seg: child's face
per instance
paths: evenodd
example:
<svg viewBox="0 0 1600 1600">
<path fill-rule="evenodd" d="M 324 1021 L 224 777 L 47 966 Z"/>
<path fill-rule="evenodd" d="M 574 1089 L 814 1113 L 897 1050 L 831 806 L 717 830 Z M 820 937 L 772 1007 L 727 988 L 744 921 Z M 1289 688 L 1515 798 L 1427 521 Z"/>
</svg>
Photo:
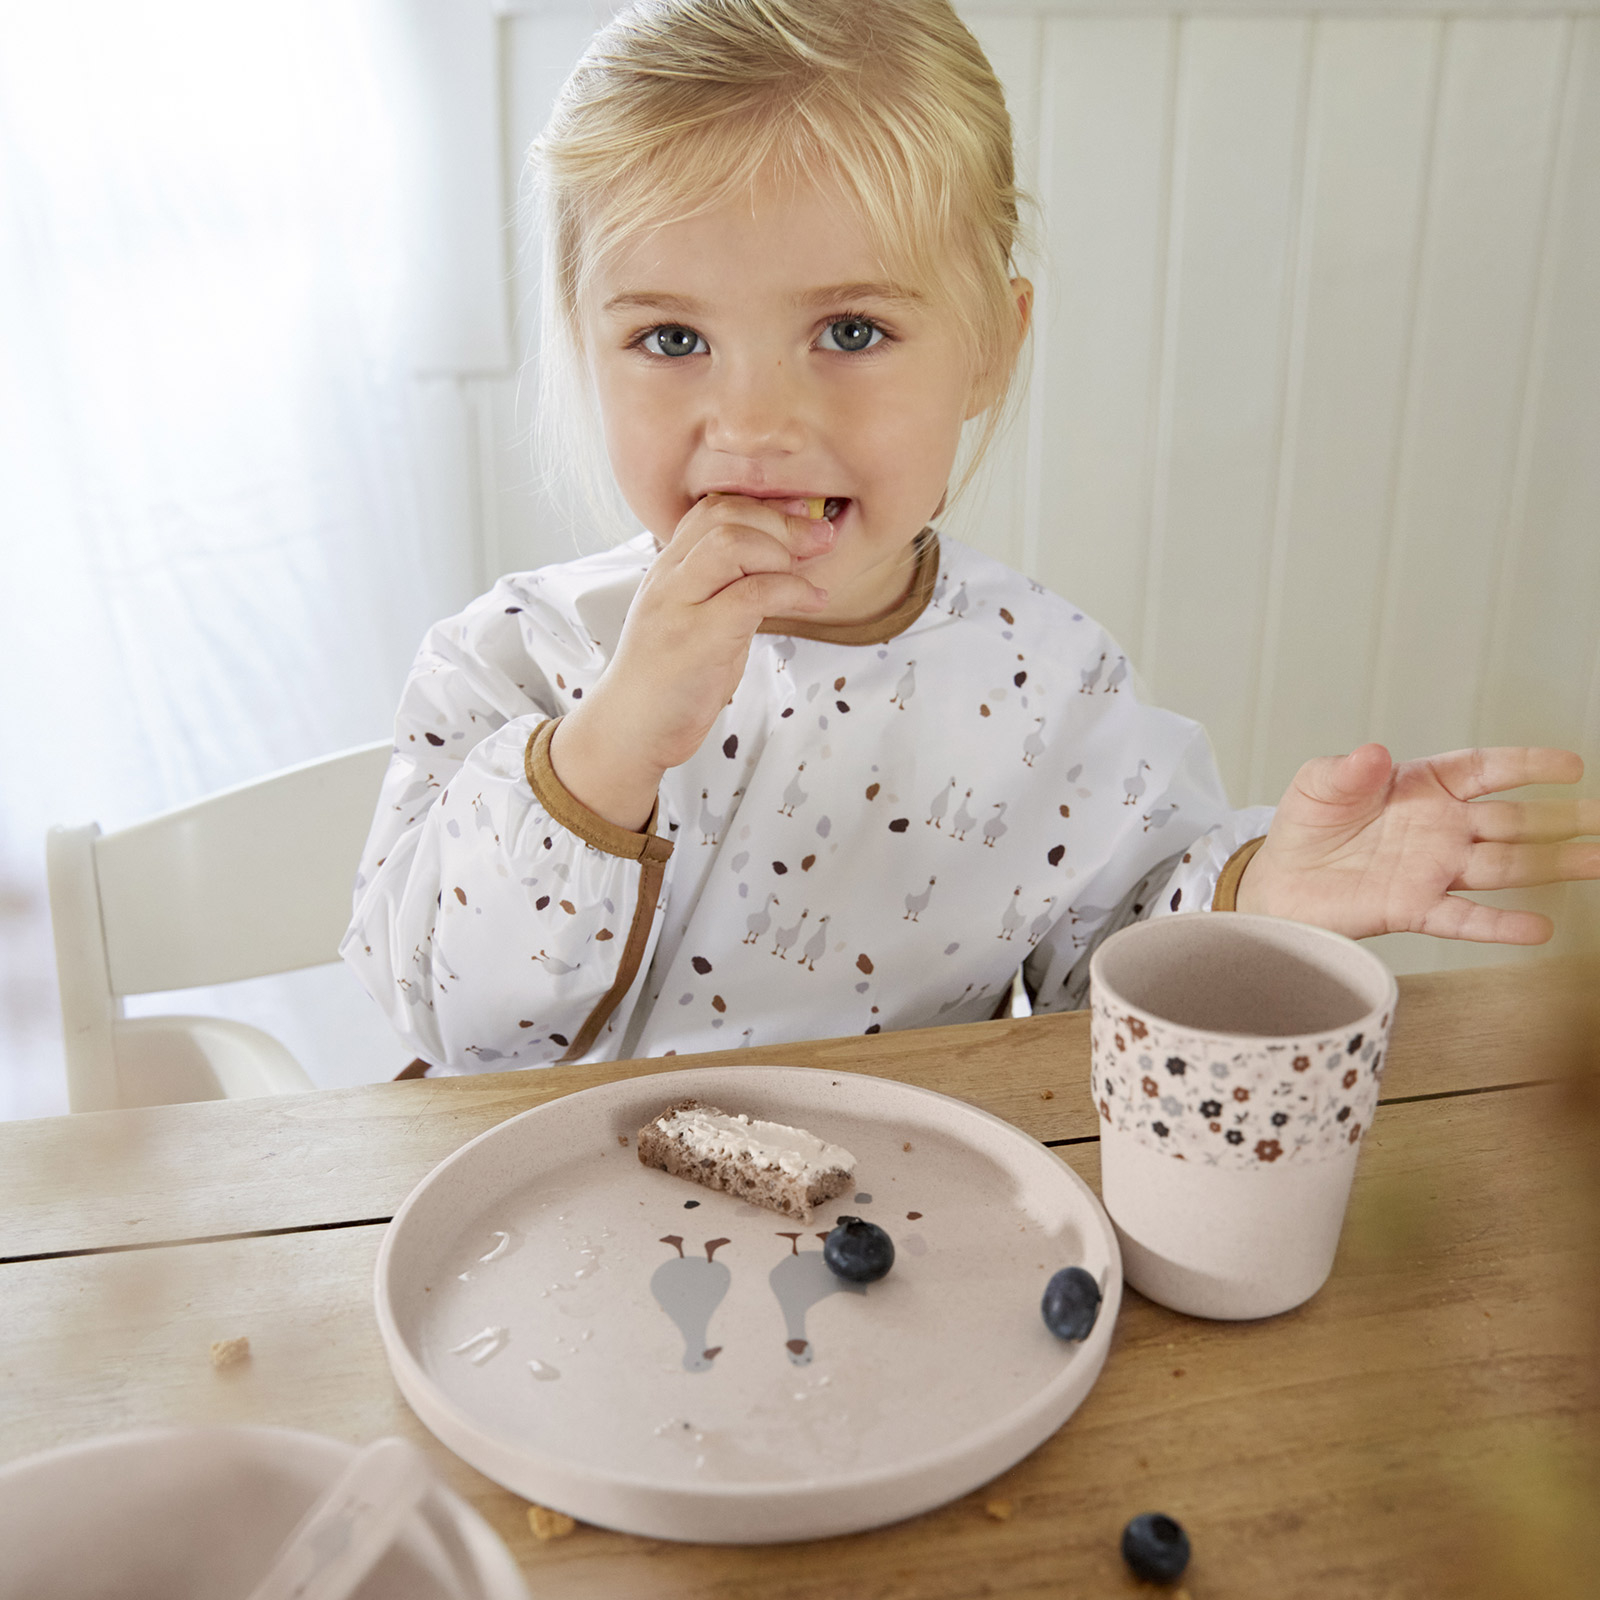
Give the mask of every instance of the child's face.
<svg viewBox="0 0 1600 1600">
<path fill-rule="evenodd" d="M 618 253 L 598 276 L 585 330 L 612 470 L 630 507 L 662 545 L 701 496 L 718 491 L 767 498 L 822 497 L 843 501 L 834 548 L 801 564 L 800 571 L 830 594 L 828 608 L 807 620 L 860 620 L 892 607 L 907 590 L 914 538 L 935 513 L 949 480 L 963 420 L 983 408 L 972 381 L 970 345 L 945 307 L 895 293 L 852 211 L 827 188 L 782 189 L 769 185 L 749 199 L 667 226 Z"/>
</svg>

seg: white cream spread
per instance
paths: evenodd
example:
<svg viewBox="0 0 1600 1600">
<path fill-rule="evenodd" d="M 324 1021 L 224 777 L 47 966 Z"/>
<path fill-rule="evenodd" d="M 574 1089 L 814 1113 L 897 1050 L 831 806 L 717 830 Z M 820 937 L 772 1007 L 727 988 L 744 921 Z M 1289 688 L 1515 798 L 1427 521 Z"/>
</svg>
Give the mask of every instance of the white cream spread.
<svg viewBox="0 0 1600 1600">
<path fill-rule="evenodd" d="M 713 1115 L 699 1109 L 675 1112 L 657 1120 L 656 1126 L 669 1135 L 677 1136 L 697 1157 L 719 1159 L 749 1158 L 759 1167 L 776 1168 L 791 1176 L 839 1169 L 854 1173 L 855 1157 L 844 1148 L 824 1142 L 803 1129 L 737 1116 Z"/>
</svg>

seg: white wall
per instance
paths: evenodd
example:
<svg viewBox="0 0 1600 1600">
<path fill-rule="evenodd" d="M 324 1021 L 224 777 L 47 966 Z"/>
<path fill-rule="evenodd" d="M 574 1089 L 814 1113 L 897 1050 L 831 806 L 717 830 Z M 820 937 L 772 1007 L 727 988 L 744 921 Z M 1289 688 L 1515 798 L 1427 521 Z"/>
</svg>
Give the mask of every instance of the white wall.
<svg viewBox="0 0 1600 1600">
<path fill-rule="evenodd" d="M 1236 804 L 1274 801 L 1302 759 L 1379 738 L 1404 757 L 1479 743 L 1552 743 L 1580 749 L 1600 783 L 1600 4 L 1174 4 L 967 3 L 960 6 L 1008 89 L 1025 182 L 1041 203 L 1037 344 L 1027 413 L 949 529 L 1076 600 L 1120 635 L 1158 699 L 1206 723 Z M 449 446 L 439 485 L 478 526 L 485 575 L 571 555 L 533 487 L 514 370 L 438 374 L 422 381 Z M 527 346 L 519 311 L 529 290 L 511 228 L 521 157 L 607 4 L 546 0 L 498 7 L 490 99 L 500 109 L 499 217 L 479 208 L 479 241 L 501 253 L 516 350 Z M 1514 952 L 1395 935 L 1380 946 L 1399 971 L 1510 957 Z M 1488 897 L 1550 910 L 1569 930 L 1600 917 L 1595 893 L 1554 889 Z"/>
</svg>

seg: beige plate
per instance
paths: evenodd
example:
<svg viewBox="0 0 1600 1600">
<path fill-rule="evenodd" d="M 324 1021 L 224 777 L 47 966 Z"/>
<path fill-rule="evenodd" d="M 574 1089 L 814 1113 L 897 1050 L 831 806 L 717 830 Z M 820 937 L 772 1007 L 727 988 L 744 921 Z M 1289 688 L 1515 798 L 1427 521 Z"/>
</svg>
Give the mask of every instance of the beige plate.
<svg viewBox="0 0 1600 1600">
<path fill-rule="evenodd" d="M 383 1340 L 400 1388 L 421 1419 L 458 1455 L 515 1492 L 589 1522 L 650 1537 L 756 1544 L 828 1536 L 882 1525 L 945 1503 L 997 1475 L 1057 1430 L 1088 1393 L 1107 1354 L 1123 1281 L 1114 1232 L 1094 1195 L 1064 1163 L 1022 1131 L 959 1100 L 896 1082 L 811 1069 L 763 1066 L 688 1070 L 631 1079 L 570 1095 L 510 1119 L 458 1150 L 417 1186 L 390 1225 L 377 1264 L 376 1303 Z M 674 1100 L 692 1096 L 734 1112 L 802 1127 L 856 1155 L 856 1187 L 802 1224 L 638 1164 L 634 1133 Z M 888 1277 L 852 1292 L 822 1265 L 820 1237 L 840 1214 L 857 1214 L 887 1229 L 898 1254 Z M 1082 1265 L 1103 1288 L 1100 1315 L 1087 1341 L 1068 1345 L 1045 1329 L 1038 1307 L 1048 1277 L 1063 1265 Z"/>
</svg>

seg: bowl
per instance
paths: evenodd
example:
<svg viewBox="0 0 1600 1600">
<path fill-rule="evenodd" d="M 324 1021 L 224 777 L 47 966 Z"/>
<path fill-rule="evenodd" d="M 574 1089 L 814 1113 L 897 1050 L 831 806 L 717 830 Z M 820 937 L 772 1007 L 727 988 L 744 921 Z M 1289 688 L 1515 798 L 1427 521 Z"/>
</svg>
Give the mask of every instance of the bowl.
<svg viewBox="0 0 1600 1600">
<path fill-rule="evenodd" d="M 0 1600 L 245 1600 L 303 1514 L 356 1454 L 356 1447 L 330 1437 L 268 1427 L 175 1427 L 116 1434 L 52 1450 L 0 1467 Z M 355 1592 L 355 1600 L 529 1600 L 519 1570 L 501 1541 L 479 1515 L 448 1489 L 435 1483 L 394 1544 Z"/>
</svg>

